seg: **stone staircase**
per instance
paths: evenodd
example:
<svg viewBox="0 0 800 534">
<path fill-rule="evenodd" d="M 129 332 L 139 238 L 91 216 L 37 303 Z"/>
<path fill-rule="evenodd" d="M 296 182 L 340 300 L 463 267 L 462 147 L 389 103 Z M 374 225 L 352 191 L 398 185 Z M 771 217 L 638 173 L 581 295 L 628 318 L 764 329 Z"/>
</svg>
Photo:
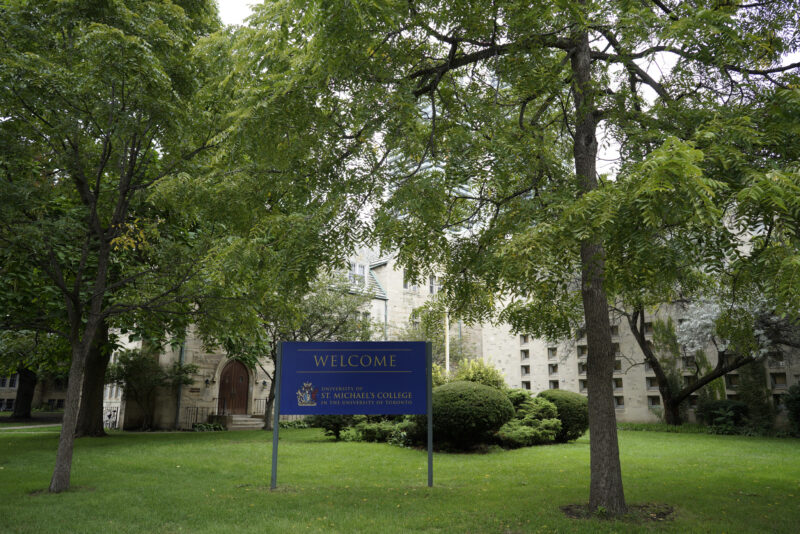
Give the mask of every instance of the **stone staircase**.
<svg viewBox="0 0 800 534">
<path fill-rule="evenodd" d="M 233 415 L 230 423 L 228 426 L 228 430 L 259 430 L 263 428 L 264 423 L 263 416 L 239 415 Z"/>
</svg>

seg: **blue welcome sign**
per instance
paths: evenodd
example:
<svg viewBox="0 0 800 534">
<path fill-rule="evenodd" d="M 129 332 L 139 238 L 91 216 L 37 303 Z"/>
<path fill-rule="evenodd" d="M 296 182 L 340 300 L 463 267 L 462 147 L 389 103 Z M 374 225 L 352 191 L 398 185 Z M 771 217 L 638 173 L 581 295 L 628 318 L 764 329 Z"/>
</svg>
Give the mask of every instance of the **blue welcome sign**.
<svg viewBox="0 0 800 534">
<path fill-rule="evenodd" d="M 427 412 L 427 367 L 425 342 L 365 342 L 311 343 L 284 342 L 282 350 L 280 410 L 282 414 L 423 414 Z"/>
<path fill-rule="evenodd" d="M 400 414 L 427 414 L 428 486 L 433 485 L 432 432 L 432 361 L 431 344 L 426 342 L 283 342 L 279 344 L 275 373 L 276 395 L 274 404 L 271 490 L 277 486 L 277 464 L 279 437 L 279 419 L 281 414 L 309 415 Z"/>
</svg>

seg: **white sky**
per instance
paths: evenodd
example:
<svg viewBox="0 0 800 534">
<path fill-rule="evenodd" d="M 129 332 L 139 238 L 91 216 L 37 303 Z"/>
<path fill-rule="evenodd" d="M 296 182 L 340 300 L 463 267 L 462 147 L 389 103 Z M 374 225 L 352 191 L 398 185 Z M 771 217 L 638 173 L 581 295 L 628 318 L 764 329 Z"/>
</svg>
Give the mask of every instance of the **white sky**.
<svg viewBox="0 0 800 534">
<path fill-rule="evenodd" d="M 245 18 L 250 15 L 251 12 L 250 5 L 262 3 L 257 0 L 216 0 L 219 7 L 220 18 L 225 25 L 243 24 Z"/>
</svg>

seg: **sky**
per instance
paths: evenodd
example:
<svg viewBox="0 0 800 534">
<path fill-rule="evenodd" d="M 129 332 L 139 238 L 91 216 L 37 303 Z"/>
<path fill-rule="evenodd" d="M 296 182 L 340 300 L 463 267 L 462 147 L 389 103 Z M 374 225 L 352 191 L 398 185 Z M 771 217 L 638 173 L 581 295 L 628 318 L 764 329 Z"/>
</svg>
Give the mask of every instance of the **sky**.
<svg viewBox="0 0 800 534">
<path fill-rule="evenodd" d="M 227 25 L 238 24 L 242 24 L 251 11 L 249 5 L 261 3 L 257 0 L 217 0 L 220 16 L 223 23 Z"/>
</svg>

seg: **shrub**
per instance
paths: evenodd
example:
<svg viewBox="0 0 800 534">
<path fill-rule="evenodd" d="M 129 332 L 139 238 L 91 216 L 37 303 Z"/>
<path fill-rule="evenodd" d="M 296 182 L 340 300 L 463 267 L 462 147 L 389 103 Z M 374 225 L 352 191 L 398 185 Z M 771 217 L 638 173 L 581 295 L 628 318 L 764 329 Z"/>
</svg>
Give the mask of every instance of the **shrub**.
<svg viewBox="0 0 800 534">
<path fill-rule="evenodd" d="M 722 426 L 727 425 L 737 427 L 742 425 L 748 413 L 748 406 L 744 403 L 736 400 L 720 399 L 714 399 L 698 403 L 696 410 L 696 416 L 698 420 L 709 426 Z"/>
<path fill-rule="evenodd" d="M 505 382 L 502 373 L 490 365 L 483 362 L 483 360 L 472 360 L 460 366 L 456 374 L 453 378 L 453 381 L 465 381 L 477 383 L 497 389 L 505 390 Z"/>
<path fill-rule="evenodd" d="M 326 435 L 334 437 L 337 441 L 341 439 L 341 434 L 342 430 L 352 425 L 354 416 L 350 415 L 315 415 L 305 418 L 310 427 L 320 427 L 324 429 Z"/>
<path fill-rule="evenodd" d="M 496 435 L 499 444 L 507 448 L 516 448 L 553 443 L 561 428 L 561 422 L 557 419 L 545 419 L 541 420 L 531 419 L 513 419 L 499 429 Z"/>
<path fill-rule="evenodd" d="M 528 390 L 520 389 L 510 389 L 505 392 L 514 407 L 515 411 L 518 411 L 520 406 L 527 401 L 533 398 Z"/>
<path fill-rule="evenodd" d="M 544 390 L 538 396 L 552 402 L 556 406 L 559 420 L 561 421 L 561 429 L 556 437 L 556 441 L 564 443 L 578 438 L 585 433 L 588 428 L 588 402 L 586 397 L 580 394 L 563 390 Z"/>
<path fill-rule="evenodd" d="M 433 389 L 433 413 L 434 439 L 439 443 L 443 442 L 454 448 L 467 449 L 479 443 L 490 441 L 490 436 L 514 416 L 514 408 L 503 391 L 482 384 L 466 381 L 455 381 Z M 418 425 L 424 420 L 424 416 L 416 418 Z"/>
<path fill-rule="evenodd" d="M 379 422 L 363 422 L 359 423 L 354 427 L 359 441 L 374 442 L 386 442 L 392 434 L 394 432 L 396 424 L 391 421 L 381 421 Z"/>
<path fill-rule="evenodd" d="M 789 388 L 787 393 L 784 397 L 785 406 L 787 410 L 787 414 L 790 422 L 796 432 L 800 433 L 800 385 L 796 384 Z"/>
<path fill-rule="evenodd" d="M 222 424 L 216 423 L 194 423 L 192 426 L 192 430 L 196 432 L 222 431 L 225 431 L 226 429 Z"/>
<path fill-rule="evenodd" d="M 558 419 L 558 411 L 556 405 L 552 402 L 542 397 L 531 397 L 519 407 L 517 411 L 517 417 L 521 419 L 531 419 L 535 420 L 554 419 Z"/>
<path fill-rule="evenodd" d="M 443 367 L 437 364 L 432 364 L 432 386 L 435 387 L 443 385 L 447 382 L 447 377 L 445 371 Z"/>
</svg>

